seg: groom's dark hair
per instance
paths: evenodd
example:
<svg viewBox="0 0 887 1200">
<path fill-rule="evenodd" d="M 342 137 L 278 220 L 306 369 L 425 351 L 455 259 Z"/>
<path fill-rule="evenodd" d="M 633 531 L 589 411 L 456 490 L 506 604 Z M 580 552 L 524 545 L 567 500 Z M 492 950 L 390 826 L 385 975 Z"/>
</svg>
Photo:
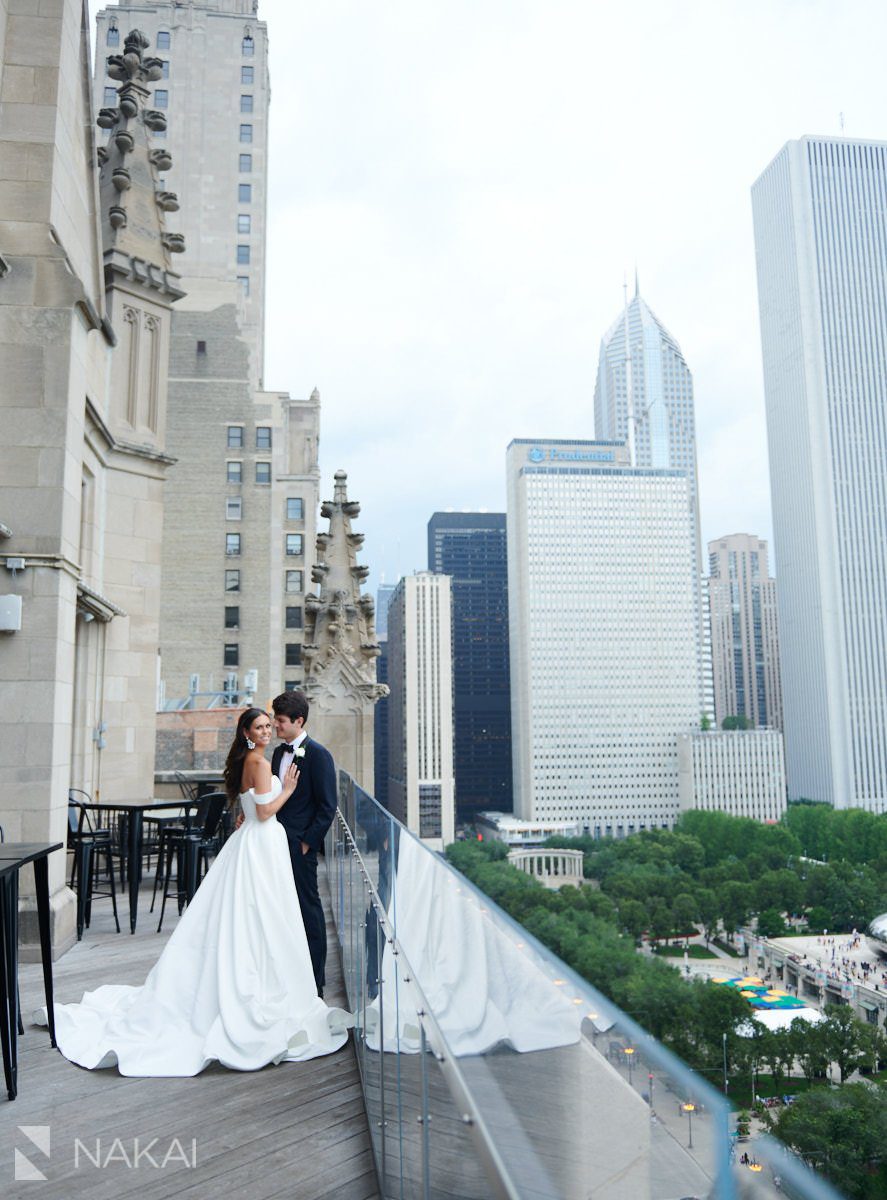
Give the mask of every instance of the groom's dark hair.
<svg viewBox="0 0 887 1200">
<path fill-rule="evenodd" d="M 272 701 L 272 708 L 275 715 L 286 716 L 293 722 L 300 716 L 304 724 L 308 724 L 309 704 L 306 696 L 302 691 L 290 690 L 279 695 Z"/>
</svg>

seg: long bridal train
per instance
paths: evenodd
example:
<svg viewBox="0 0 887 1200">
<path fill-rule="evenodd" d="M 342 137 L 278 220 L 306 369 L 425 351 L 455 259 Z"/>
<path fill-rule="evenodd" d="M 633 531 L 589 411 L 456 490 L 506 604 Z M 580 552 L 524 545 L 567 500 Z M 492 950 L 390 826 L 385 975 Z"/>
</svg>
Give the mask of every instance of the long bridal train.
<svg viewBox="0 0 887 1200">
<path fill-rule="evenodd" d="M 225 843 L 141 988 L 108 984 L 85 994 L 79 1004 L 55 1004 L 57 1044 L 66 1058 L 86 1068 L 117 1067 L 124 1076 L 194 1076 L 214 1060 L 231 1069 L 253 1070 L 275 1062 L 300 1061 L 334 1052 L 343 1046 L 354 1018 L 343 1010 L 329 1007 L 318 997 L 290 861 L 286 832 L 275 819 L 259 821 L 255 802 L 267 803 L 279 794 L 281 783 L 274 777 L 271 792 L 257 797 L 252 790 L 241 795 L 245 823 Z"/>
</svg>

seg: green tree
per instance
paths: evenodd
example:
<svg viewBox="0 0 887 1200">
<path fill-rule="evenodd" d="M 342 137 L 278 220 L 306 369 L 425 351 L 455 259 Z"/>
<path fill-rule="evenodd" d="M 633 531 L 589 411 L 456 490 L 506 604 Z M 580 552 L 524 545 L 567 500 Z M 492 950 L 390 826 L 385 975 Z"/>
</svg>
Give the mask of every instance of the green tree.
<svg viewBox="0 0 887 1200">
<path fill-rule="evenodd" d="M 724 886 L 720 897 L 722 921 L 726 933 L 732 936 L 740 926 L 747 922 L 753 903 L 753 894 L 751 885 L 734 881 L 731 881 Z"/>
<path fill-rule="evenodd" d="M 674 929 L 674 920 L 671 910 L 661 899 L 653 904 L 650 920 L 650 929 L 651 935 L 654 940 L 666 939 Z"/>
<path fill-rule="evenodd" d="M 783 936 L 786 931 L 786 924 L 780 912 L 775 907 L 766 909 L 759 914 L 757 922 L 757 930 L 763 937 L 770 938 Z"/>
<path fill-rule="evenodd" d="M 699 919 L 703 927 L 706 944 L 716 935 L 719 917 L 720 909 L 717 897 L 713 889 L 705 887 L 699 887 L 696 892 L 696 900 Z"/>
<path fill-rule="evenodd" d="M 649 916 L 646 906 L 636 899 L 627 899 L 618 906 L 618 916 L 619 922 L 624 931 L 630 935 L 636 942 L 640 942 L 643 934 L 649 926 Z"/>
<path fill-rule="evenodd" d="M 775 1092 L 779 1093 L 781 1083 L 791 1068 L 795 1052 L 795 1040 L 788 1029 L 766 1030 L 761 1040 L 760 1051 L 760 1059 L 769 1069 L 772 1076 Z"/>
<path fill-rule="evenodd" d="M 800 1095 L 793 1104 L 780 1112 L 774 1123 L 774 1131 L 783 1142 L 825 1175 L 851 1200 L 874 1200 L 887 1195 L 887 1170 L 884 1157 L 887 1144 L 887 1095 L 882 1085 L 873 1089 L 864 1084 L 852 1084 L 837 1090 L 816 1088 Z"/>
<path fill-rule="evenodd" d="M 842 1085 L 851 1072 L 861 1066 L 871 1065 L 872 1057 L 872 1043 L 864 1025 L 847 1005 L 826 1006 L 826 1019 L 822 1024 L 825 1049 L 830 1061 L 837 1066 Z"/>
<path fill-rule="evenodd" d="M 698 918 L 698 907 L 697 902 L 693 895 L 685 892 L 679 894 L 675 897 L 672 907 L 674 926 L 675 932 L 687 933 L 696 932 L 695 923 Z"/>
<path fill-rule="evenodd" d="M 726 716 L 722 721 L 722 729 L 726 731 L 747 730 L 754 727 L 753 722 L 744 714 Z"/>
<path fill-rule="evenodd" d="M 824 1022 L 811 1023 L 801 1018 L 797 1018 L 791 1022 L 790 1032 L 794 1055 L 808 1083 L 826 1075 L 830 1061 L 830 1053 Z"/>
</svg>

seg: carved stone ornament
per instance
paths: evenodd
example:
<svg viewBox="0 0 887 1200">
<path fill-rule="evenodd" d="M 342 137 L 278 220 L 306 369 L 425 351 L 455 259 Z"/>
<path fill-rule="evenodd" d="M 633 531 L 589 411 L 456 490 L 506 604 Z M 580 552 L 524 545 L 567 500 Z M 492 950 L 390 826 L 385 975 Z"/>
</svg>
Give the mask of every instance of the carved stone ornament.
<svg viewBox="0 0 887 1200">
<path fill-rule="evenodd" d="M 316 545 L 319 558 L 312 568 L 312 580 L 320 585 L 318 592 L 305 596 L 305 638 L 302 650 L 306 693 L 321 712 L 358 713 L 371 710 L 376 701 L 389 693 L 387 687 L 376 682 L 375 660 L 381 650 L 376 641 L 373 598 L 361 594 L 360 585 L 370 570 L 356 561 L 356 553 L 363 541 L 363 535 L 351 531 L 351 520 L 359 514 L 360 506 L 347 498 L 347 474 L 340 470 L 335 473 L 334 499 L 321 504 L 321 515 L 329 521 L 329 529 L 317 534 Z"/>
<path fill-rule="evenodd" d="M 175 194 L 159 187 L 158 172 L 166 172 L 173 162 L 167 150 L 149 148 L 149 131 L 160 132 L 167 128 L 166 113 L 147 107 L 152 97 L 150 84 L 163 76 L 163 60 L 146 53 L 151 42 L 139 29 L 126 34 L 123 53 L 110 56 L 107 61 L 109 77 L 119 82 L 117 106 L 101 108 L 96 123 L 111 134 L 99 153 L 100 170 L 99 183 L 103 222 L 103 234 L 106 280 L 116 274 L 128 280 L 177 298 L 183 294 L 178 277 L 171 267 L 171 256 L 185 251 L 184 236 L 165 229 L 164 213 L 178 210 L 178 200 Z"/>
</svg>

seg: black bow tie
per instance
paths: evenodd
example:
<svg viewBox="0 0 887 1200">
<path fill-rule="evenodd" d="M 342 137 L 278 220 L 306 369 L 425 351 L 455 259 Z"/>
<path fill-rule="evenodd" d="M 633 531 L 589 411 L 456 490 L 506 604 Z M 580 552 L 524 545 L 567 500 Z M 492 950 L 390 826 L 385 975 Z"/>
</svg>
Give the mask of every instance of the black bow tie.
<svg viewBox="0 0 887 1200">
<path fill-rule="evenodd" d="M 281 745 L 282 750 L 292 752 L 294 752 L 295 748 L 294 744 L 283 742 Z"/>
</svg>

